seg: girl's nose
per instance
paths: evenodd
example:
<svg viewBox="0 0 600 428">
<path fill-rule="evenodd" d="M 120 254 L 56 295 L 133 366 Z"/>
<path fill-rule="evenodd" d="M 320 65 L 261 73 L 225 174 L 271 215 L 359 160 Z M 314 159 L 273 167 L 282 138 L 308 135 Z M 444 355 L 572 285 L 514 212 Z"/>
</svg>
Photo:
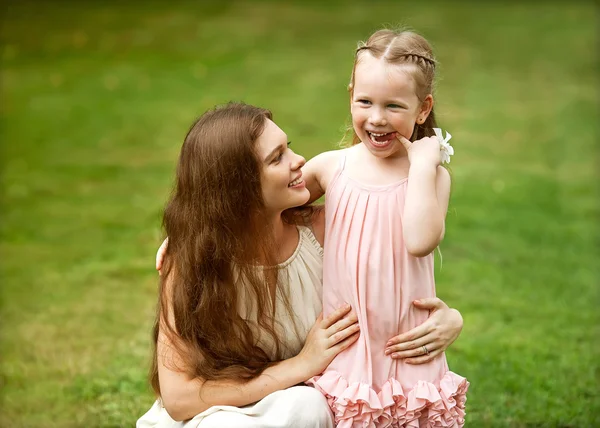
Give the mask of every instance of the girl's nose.
<svg viewBox="0 0 600 428">
<path fill-rule="evenodd" d="M 377 111 L 373 111 L 369 118 L 370 123 L 375 126 L 384 126 L 388 123 L 387 122 L 383 114 L 380 112 L 376 110 Z"/>
</svg>

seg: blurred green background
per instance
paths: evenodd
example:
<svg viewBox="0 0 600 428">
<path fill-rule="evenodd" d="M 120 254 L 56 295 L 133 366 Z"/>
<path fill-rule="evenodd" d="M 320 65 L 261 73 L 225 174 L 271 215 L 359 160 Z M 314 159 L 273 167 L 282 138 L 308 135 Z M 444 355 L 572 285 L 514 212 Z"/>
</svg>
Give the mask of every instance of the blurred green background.
<svg viewBox="0 0 600 428">
<path fill-rule="evenodd" d="M 129 427 L 154 401 L 146 380 L 157 287 L 154 256 L 161 239 L 160 217 L 172 184 L 178 151 L 192 119 L 215 104 L 238 99 L 272 109 L 277 123 L 289 134 L 295 150 L 309 158 L 339 142 L 349 115 L 347 87 L 356 43 L 383 25 L 407 24 L 431 40 L 440 62 L 436 109 L 440 124 L 454 135 L 453 190 L 441 266 L 436 271 L 439 295 L 462 312 L 465 322 L 462 336 L 447 353 L 451 368 L 470 379 L 467 427 L 600 427 L 599 372 L 600 349 L 599 280 L 599 151 L 598 10 L 595 2 L 548 2 L 510 3 L 365 1 L 218 1 L 205 2 L 21 1 L 1 3 L 1 264 L 0 427 Z"/>
</svg>

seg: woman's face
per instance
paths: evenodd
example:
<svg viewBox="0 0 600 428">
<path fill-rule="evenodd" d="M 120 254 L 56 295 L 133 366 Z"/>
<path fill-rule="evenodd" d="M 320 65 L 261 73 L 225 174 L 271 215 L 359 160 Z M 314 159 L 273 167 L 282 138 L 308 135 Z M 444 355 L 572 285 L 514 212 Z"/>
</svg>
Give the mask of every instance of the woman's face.
<svg viewBox="0 0 600 428">
<path fill-rule="evenodd" d="M 306 162 L 302 156 L 296 154 L 289 148 L 287 135 L 271 120 L 267 119 L 265 127 L 257 142 L 257 153 L 262 167 L 261 178 L 263 198 L 266 208 L 269 212 L 278 213 L 290 208 L 300 206 L 306 203 L 310 196 L 303 179 L 301 168 Z"/>
</svg>

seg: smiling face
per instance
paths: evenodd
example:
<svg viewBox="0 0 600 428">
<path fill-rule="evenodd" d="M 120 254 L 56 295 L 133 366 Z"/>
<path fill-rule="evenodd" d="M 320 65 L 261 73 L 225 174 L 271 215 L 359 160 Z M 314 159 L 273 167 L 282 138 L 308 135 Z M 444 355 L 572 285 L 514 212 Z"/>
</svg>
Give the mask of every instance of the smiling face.
<svg viewBox="0 0 600 428">
<path fill-rule="evenodd" d="M 301 168 L 306 162 L 303 157 L 294 153 L 289 147 L 287 135 L 272 121 L 267 118 L 265 127 L 256 144 L 257 155 L 262 167 L 261 172 L 261 181 L 263 198 L 266 210 L 272 213 L 278 213 L 287 209 L 303 205 L 308 201 L 310 194 L 302 178 Z"/>
<path fill-rule="evenodd" d="M 355 131 L 359 138 L 373 155 L 382 158 L 405 155 L 405 149 L 396 136 L 401 135 L 408 139 L 412 136 L 415 124 L 424 122 L 433 106 L 433 98 L 429 93 L 422 102 L 416 95 L 415 82 L 410 73 L 409 65 L 401 65 L 389 64 L 384 60 L 374 58 L 371 54 L 365 53 L 356 67 L 351 102 L 351 110 L 353 126 Z"/>
</svg>

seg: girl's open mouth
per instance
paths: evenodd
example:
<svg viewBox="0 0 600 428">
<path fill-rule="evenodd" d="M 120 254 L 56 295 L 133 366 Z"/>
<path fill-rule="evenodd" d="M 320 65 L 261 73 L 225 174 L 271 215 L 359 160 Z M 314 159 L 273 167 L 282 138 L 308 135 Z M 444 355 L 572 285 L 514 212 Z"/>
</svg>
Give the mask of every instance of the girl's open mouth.
<svg viewBox="0 0 600 428">
<path fill-rule="evenodd" d="M 388 146 L 396 137 L 397 133 L 396 132 L 382 133 L 375 133 L 367 131 L 370 141 L 375 147 L 380 148 L 384 148 Z"/>
</svg>

